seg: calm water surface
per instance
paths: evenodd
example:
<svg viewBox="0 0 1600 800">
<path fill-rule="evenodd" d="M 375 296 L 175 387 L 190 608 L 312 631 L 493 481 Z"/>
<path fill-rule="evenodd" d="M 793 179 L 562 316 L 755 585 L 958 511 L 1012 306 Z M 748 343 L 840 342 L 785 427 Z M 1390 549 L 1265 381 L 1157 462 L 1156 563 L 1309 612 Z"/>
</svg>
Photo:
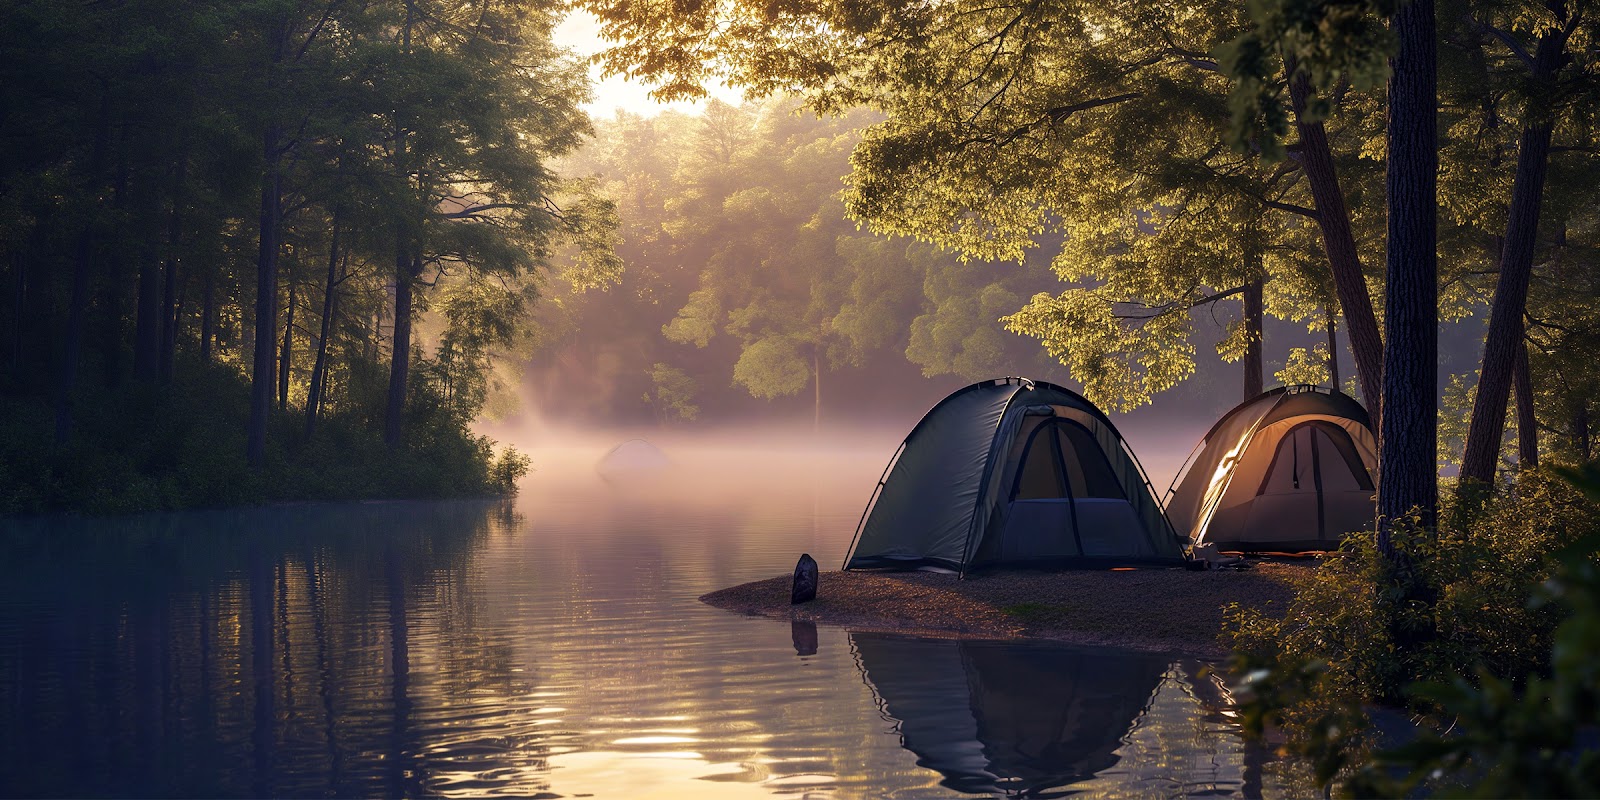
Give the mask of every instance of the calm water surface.
<svg viewBox="0 0 1600 800">
<path fill-rule="evenodd" d="M 1223 688 L 1197 662 L 1131 652 L 900 637 L 742 617 L 698 604 L 703 592 L 787 571 L 802 550 L 835 568 L 881 465 L 881 454 L 679 453 L 671 480 L 606 484 L 591 469 L 599 449 L 537 453 L 539 468 L 515 501 L 322 505 L 95 520 L 33 519 L 0 527 L 0 793 L 13 796 L 246 796 L 509 795 L 543 797 L 839 797 L 1284 795 L 1284 767 L 1238 737 Z"/>
</svg>

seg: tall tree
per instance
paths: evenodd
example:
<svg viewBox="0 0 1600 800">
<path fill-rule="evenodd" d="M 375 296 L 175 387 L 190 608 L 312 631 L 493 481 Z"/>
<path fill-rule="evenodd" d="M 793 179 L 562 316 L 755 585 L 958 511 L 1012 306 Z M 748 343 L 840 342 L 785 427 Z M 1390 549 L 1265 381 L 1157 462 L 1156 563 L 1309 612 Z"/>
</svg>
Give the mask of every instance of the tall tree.
<svg viewBox="0 0 1600 800">
<path fill-rule="evenodd" d="M 1545 190 L 1553 131 L 1564 101 L 1557 76 L 1570 60 L 1566 45 L 1583 18 L 1581 10 L 1569 10 L 1564 0 L 1543 3 L 1544 31 L 1531 57 L 1512 35 L 1496 30 L 1501 41 L 1523 61 L 1527 71 L 1517 163 L 1486 340 L 1475 403 L 1461 470 L 1462 483 L 1491 483 L 1506 417 L 1507 404 L 1519 355 L 1525 365 L 1522 328 Z"/>
</svg>

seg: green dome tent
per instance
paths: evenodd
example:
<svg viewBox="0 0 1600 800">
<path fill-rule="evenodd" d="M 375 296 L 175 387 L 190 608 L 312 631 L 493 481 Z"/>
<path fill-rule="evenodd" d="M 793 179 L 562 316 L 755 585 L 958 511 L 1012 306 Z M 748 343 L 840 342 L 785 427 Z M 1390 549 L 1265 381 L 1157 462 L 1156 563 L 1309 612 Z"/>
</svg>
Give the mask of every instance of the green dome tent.
<svg viewBox="0 0 1600 800">
<path fill-rule="evenodd" d="M 974 384 L 952 393 L 929 411 L 901 444 L 863 515 L 844 568 L 942 568 L 963 572 L 979 566 L 1036 564 L 1102 566 L 1133 563 L 1180 563 L 1184 558 L 1182 543 L 1163 514 L 1146 476 L 1109 419 L 1089 401 L 1066 388 L 1022 378 L 1003 378 Z"/>
<path fill-rule="evenodd" d="M 1303 552 L 1336 549 L 1344 534 L 1370 526 L 1375 516 L 1373 476 L 1376 472 L 1376 443 L 1366 411 L 1355 399 L 1336 391 L 1309 385 L 1274 388 L 1234 408 L 1210 429 L 1175 480 L 1166 504 L 1166 513 L 1179 533 L 1196 545 L 1213 544 L 1220 550 L 1255 552 Z"/>
</svg>

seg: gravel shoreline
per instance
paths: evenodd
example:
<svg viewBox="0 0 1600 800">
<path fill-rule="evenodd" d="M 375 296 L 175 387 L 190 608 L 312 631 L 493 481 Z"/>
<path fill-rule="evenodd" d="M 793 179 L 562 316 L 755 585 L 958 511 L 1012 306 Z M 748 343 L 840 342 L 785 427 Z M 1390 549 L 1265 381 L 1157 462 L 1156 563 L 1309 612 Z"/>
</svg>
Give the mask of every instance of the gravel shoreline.
<svg viewBox="0 0 1600 800">
<path fill-rule="evenodd" d="M 1219 640 L 1225 605 L 1234 602 L 1280 616 L 1293 594 L 1293 581 L 1313 569 L 1315 562 L 1254 562 L 1250 569 L 1197 572 L 1169 569 L 1113 571 L 987 571 L 959 579 L 956 575 L 925 572 L 823 572 L 815 601 L 798 605 L 789 605 L 790 575 L 752 582 L 706 594 L 698 599 L 716 608 L 751 615 L 822 623 L 858 630 L 889 631 L 931 636 L 995 639 L 1048 639 L 1088 645 L 1104 645 L 1206 658 L 1221 658 L 1228 652 Z"/>
</svg>

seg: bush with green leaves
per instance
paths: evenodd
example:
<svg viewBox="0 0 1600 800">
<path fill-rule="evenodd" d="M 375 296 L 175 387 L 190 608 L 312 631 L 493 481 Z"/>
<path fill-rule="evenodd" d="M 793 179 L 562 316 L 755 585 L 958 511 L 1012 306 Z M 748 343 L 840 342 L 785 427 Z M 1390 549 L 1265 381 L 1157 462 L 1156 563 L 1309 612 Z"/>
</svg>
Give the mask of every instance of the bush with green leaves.
<svg viewBox="0 0 1600 800">
<path fill-rule="evenodd" d="M 428 403 L 430 385 L 423 381 L 408 410 L 409 436 L 398 449 L 384 444 L 369 409 L 354 404 L 326 415 L 313 436 L 306 436 L 303 416 L 294 409 L 273 412 L 266 464 L 257 471 L 246 464 L 243 420 L 248 416 L 247 381 L 233 370 L 217 367 L 184 371 L 171 386 L 130 384 L 82 406 L 77 437 L 67 446 L 56 446 L 51 439 L 52 411 L 45 402 L 0 400 L 0 515 L 64 511 L 104 514 L 233 506 L 288 501 L 462 497 L 512 494 L 530 466 L 528 458 L 509 446 L 497 454 L 492 440 L 469 432 L 464 416 Z"/>
<path fill-rule="evenodd" d="M 1366 709 L 1375 704 L 1399 706 L 1458 731 L 1443 740 L 1461 739 L 1464 709 L 1474 703 L 1506 715 L 1498 724 L 1509 724 L 1512 707 L 1488 697 L 1530 697 L 1548 690 L 1553 650 L 1581 616 L 1572 597 L 1552 602 L 1541 588 L 1572 580 L 1572 553 L 1592 553 L 1600 539 L 1600 517 L 1593 500 L 1567 480 L 1532 472 L 1472 514 L 1447 508 L 1436 534 L 1398 525 L 1393 538 L 1399 558 L 1393 561 L 1380 554 L 1373 533 L 1356 534 L 1318 570 L 1305 577 L 1282 620 L 1255 609 L 1232 608 L 1229 617 L 1244 722 L 1255 731 L 1281 728 L 1290 747 L 1311 758 L 1320 781 L 1341 780 L 1353 791 L 1384 793 L 1405 790 L 1372 764 L 1398 765 L 1402 762 L 1376 757 Z M 1476 768 L 1452 762 L 1449 769 L 1483 772 L 1489 764 L 1480 760 Z M 1600 642 L 1600 618 L 1589 623 Z M 1424 773 L 1445 767 L 1430 761 Z"/>
</svg>

